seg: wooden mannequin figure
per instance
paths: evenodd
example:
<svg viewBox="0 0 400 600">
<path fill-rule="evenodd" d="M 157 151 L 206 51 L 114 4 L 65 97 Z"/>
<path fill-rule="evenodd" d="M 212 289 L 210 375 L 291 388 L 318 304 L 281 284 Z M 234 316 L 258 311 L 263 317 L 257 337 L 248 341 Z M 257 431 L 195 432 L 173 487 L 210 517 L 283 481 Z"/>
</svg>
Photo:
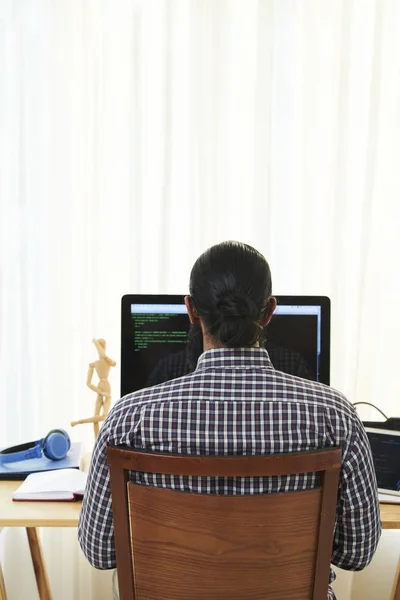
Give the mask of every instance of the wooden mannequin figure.
<svg viewBox="0 0 400 600">
<path fill-rule="evenodd" d="M 105 420 L 108 414 L 111 404 L 111 388 L 108 379 L 110 368 L 116 365 L 116 362 L 109 358 L 106 354 L 106 342 L 102 339 L 92 339 L 95 345 L 99 356 L 99 360 L 89 364 L 87 379 L 87 386 L 97 393 L 94 416 L 76 421 L 71 422 L 72 427 L 80 424 L 93 423 L 94 429 L 95 439 L 97 438 L 100 428 L 99 423 Z M 95 371 L 99 378 L 99 382 L 97 386 L 91 382 Z"/>
</svg>

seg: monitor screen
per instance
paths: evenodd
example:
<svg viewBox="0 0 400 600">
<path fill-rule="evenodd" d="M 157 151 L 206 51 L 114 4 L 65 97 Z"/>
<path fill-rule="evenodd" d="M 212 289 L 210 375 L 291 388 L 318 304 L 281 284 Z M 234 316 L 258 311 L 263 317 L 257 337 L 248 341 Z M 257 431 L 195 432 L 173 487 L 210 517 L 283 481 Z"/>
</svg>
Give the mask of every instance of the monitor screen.
<svg viewBox="0 0 400 600">
<path fill-rule="evenodd" d="M 183 375 L 193 370 L 194 366 L 190 362 L 187 343 L 190 323 L 182 296 L 138 296 L 124 296 L 122 301 L 121 384 L 121 396 Z M 278 305 L 265 333 L 265 347 L 275 368 L 290 374 L 329 384 L 330 306 L 329 299 L 324 297 L 278 297 Z"/>
</svg>

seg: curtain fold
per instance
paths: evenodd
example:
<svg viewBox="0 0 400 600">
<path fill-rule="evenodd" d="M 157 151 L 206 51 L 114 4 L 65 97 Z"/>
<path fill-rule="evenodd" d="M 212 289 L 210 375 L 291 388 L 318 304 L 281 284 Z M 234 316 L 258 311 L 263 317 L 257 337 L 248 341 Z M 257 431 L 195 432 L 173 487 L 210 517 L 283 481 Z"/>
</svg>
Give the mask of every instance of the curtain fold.
<svg viewBox="0 0 400 600">
<path fill-rule="evenodd" d="M 389 415 L 399 415 L 397 360 L 399 336 L 400 173 L 400 3 L 394 0 L 21 0 L 0 0 L 0 363 L 3 371 L 0 380 L 0 446 L 39 438 L 53 427 L 68 428 L 70 420 L 92 414 L 93 395 L 85 386 L 87 365 L 93 358 L 92 337 L 106 337 L 110 356 L 119 361 L 121 295 L 128 293 L 186 293 L 191 265 L 205 247 L 225 239 L 237 239 L 255 245 L 270 260 L 275 294 L 327 294 L 332 300 L 332 384 L 354 401 L 373 402 Z M 56 600 L 102 598 L 96 578 L 74 557 L 64 573 L 65 585 L 57 589 Z M 44 532 L 45 547 L 58 547 L 65 557 L 74 546 L 71 532 Z M 72 430 L 74 440 L 92 441 L 91 425 Z M 119 365 L 111 374 L 114 400 L 119 394 Z M 52 560 L 50 578 L 62 580 L 60 561 Z"/>
</svg>

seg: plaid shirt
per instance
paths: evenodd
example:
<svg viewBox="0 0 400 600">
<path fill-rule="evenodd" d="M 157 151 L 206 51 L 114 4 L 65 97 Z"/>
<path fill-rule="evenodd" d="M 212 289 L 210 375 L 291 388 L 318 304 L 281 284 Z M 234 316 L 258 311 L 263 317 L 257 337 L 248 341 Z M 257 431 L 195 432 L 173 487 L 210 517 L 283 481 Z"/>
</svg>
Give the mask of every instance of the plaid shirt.
<svg viewBox="0 0 400 600">
<path fill-rule="evenodd" d="M 147 383 L 147 387 L 153 386 L 182 376 L 188 374 L 193 371 L 189 366 L 186 350 L 182 350 L 168 355 L 164 358 L 160 360 L 156 367 L 151 373 Z M 270 346 L 266 344 L 269 357 L 273 366 L 278 370 L 289 374 L 308 379 L 313 379 L 312 375 L 308 367 L 306 362 L 300 353 L 282 347 Z"/>
<path fill-rule="evenodd" d="M 265 350 L 257 348 L 242 349 L 216 349 L 205 352 L 199 359 L 197 369 L 191 374 L 126 396 L 114 406 L 102 427 L 95 446 L 79 523 L 79 541 L 86 556 L 92 565 L 103 570 L 116 567 L 109 474 L 106 462 L 106 443 L 126 445 L 148 451 L 206 455 L 255 455 L 294 452 L 338 446 L 342 448 L 342 465 L 332 557 L 332 563 L 346 570 L 360 570 L 370 562 L 375 552 L 381 531 L 376 481 L 369 444 L 365 431 L 353 407 L 342 394 L 324 385 L 295 377 L 275 370 Z M 258 478 L 200 478 L 135 473 L 134 482 L 199 493 L 226 494 L 272 493 L 313 488 L 317 475 L 311 474 Z M 334 599 L 333 591 L 329 587 L 328 598 Z M 335 576 L 331 570 L 331 582 Z"/>
</svg>

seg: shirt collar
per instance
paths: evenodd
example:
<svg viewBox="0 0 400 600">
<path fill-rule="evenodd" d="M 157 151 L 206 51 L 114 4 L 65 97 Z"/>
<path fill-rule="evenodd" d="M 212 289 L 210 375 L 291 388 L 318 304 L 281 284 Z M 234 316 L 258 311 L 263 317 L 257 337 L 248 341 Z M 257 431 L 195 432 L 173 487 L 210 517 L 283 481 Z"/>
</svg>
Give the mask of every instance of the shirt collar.
<svg viewBox="0 0 400 600">
<path fill-rule="evenodd" d="M 263 348 L 219 348 L 207 350 L 201 355 L 198 360 L 196 371 L 202 371 L 208 369 L 226 368 L 233 369 L 255 369 L 265 368 L 274 369 L 269 357 L 268 352 Z"/>
</svg>

